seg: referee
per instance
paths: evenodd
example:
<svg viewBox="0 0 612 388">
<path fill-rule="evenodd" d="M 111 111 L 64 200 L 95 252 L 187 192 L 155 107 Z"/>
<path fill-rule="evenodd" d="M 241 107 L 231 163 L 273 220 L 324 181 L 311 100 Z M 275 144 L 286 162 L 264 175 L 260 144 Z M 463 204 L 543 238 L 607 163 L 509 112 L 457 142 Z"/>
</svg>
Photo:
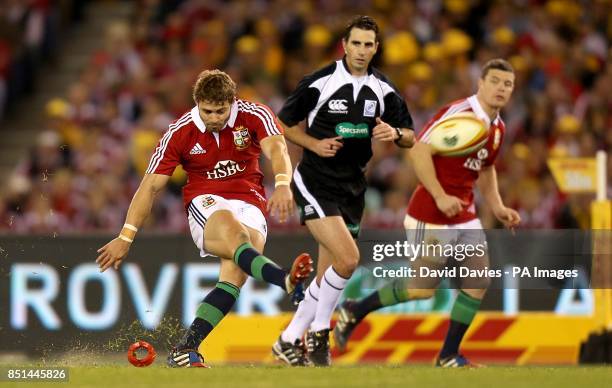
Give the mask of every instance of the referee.
<svg viewBox="0 0 612 388">
<path fill-rule="evenodd" d="M 366 185 L 364 170 L 372 155 L 372 138 L 379 141 L 394 142 L 400 147 L 410 148 L 414 143 L 412 120 L 404 100 L 384 74 L 369 65 L 379 46 L 379 27 L 370 16 L 357 16 L 346 27 L 342 41 L 345 57 L 303 78 L 285 103 L 278 116 L 285 129 L 285 137 L 304 149 L 302 160 L 294 171 L 292 188 L 300 213 L 300 217 L 319 244 L 317 278 L 310 285 L 291 322 L 273 346 L 273 353 L 279 359 L 291 365 L 330 365 L 329 336 L 331 317 L 345 285 L 359 263 L 359 252 L 354 239 L 358 237 L 363 210 Z M 306 355 L 301 339 L 307 328 Z M 307 120 L 305 132 L 298 126 L 302 120 Z"/>
</svg>

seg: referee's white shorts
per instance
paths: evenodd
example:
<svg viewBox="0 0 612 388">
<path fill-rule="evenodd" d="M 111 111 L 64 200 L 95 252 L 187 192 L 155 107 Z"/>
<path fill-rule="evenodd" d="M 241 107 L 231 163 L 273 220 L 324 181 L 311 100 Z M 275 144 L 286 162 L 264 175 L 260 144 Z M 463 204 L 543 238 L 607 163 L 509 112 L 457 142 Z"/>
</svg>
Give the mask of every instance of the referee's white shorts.
<svg viewBox="0 0 612 388">
<path fill-rule="evenodd" d="M 192 237 L 195 244 L 200 251 L 200 256 L 204 257 L 213 255 L 204 250 L 204 228 L 208 220 L 213 213 L 219 210 L 228 210 L 232 212 L 239 222 L 246 226 L 258 231 L 263 237 L 265 242 L 267 235 L 267 225 L 265 217 L 259 208 L 251 204 L 241 200 L 233 199 L 226 199 L 218 195 L 210 194 L 205 194 L 195 197 L 188 206 L 188 219 Z"/>
</svg>

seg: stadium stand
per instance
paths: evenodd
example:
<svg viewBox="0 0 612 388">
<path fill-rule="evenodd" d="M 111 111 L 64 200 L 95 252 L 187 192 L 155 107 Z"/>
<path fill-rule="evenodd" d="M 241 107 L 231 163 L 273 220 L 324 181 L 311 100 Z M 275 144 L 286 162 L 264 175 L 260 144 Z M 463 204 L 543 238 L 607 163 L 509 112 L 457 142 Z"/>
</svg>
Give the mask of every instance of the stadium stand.
<svg viewBox="0 0 612 388">
<path fill-rule="evenodd" d="M 130 19 L 109 21 L 104 37 L 75 82 L 46 104 L 46 127 L 32 143 L 31 152 L 19 162 L 0 194 L 0 230 L 6 233 L 114 231 L 121 222 L 155 144 L 172 119 L 191 108 L 190 83 L 203 68 L 223 68 L 239 84 L 241 97 L 265 103 L 277 110 L 302 75 L 341 55 L 339 39 L 345 20 L 367 9 L 382 27 L 382 47 L 375 64 L 387 73 L 407 100 L 417 131 L 442 103 L 473 93 L 482 63 L 493 57 L 507 57 L 517 73 L 516 89 L 509 107 L 502 113 L 509 132 L 499 164 L 500 188 L 506 203 L 519 209 L 525 228 L 588 227 L 590 195 L 560 195 L 545 164 L 549 155 L 593 156 L 597 149 L 609 150 L 612 140 L 612 69 L 611 30 L 605 1 L 593 1 L 587 14 L 579 1 L 516 1 L 500 2 L 449 0 L 443 1 L 274 1 L 266 2 L 178 1 L 134 1 Z M 378 228 L 401 226 L 408 198 L 416 184 L 416 178 L 401 149 L 375 142 L 375 154 L 367 170 L 370 183 L 364 226 Z M 186 231 L 179 188 L 184 176 L 177 172 L 148 222 L 147 230 Z M 11 52 L 7 62 L 7 43 L 0 32 L 0 97 L 7 69 L 19 59 Z M 495 227 L 494 218 L 483 208 L 481 214 L 486 227 Z M 270 222 L 272 228 L 298 228 L 296 217 L 287 226 Z M 290 147 L 293 163 L 299 160 L 299 148 Z M 40 50 L 48 46 L 38 41 Z M 612 157 L 607 171 L 612 172 Z"/>
</svg>

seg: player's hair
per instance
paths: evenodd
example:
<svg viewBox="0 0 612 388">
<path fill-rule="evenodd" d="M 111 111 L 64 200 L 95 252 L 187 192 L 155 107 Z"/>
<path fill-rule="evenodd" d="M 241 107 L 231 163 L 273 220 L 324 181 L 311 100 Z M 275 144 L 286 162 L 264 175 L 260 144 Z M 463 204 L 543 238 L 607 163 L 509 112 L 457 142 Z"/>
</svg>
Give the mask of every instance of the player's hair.
<svg viewBox="0 0 612 388">
<path fill-rule="evenodd" d="M 514 73 L 514 69 L 509 62 L 501 58 L 497 58 L 487 61 L 482 68 L 481 73 L 481 78 L 484 80 L 489 71 L 489 70 L 493 69 L 498 70 Z"/>
<path fill-rule="evenodd" d="M 353 18 L 348 24 L 345 29 L 343 36 L 343 40 L 348 41 L 352 28 L 358 28 L 364 30 L 370 30 L 375 32 L 377 43 L 379 40 L 379 28 L 376 22 L 372 17 L 368 16 L 361 16 L 361 15 Z"/>
<path fill-rule="evenodd" d="M 204 101 L 208 102 L 221 104 L 227 102 L 233 103 L 236 95 L 236 84 L 230 77 L 228 74 L 222 71 L 216 69 L 214 70 L 205 70 L 200 73 L 193 87 L 193 98 L 196 103 Z"/>
</svg>

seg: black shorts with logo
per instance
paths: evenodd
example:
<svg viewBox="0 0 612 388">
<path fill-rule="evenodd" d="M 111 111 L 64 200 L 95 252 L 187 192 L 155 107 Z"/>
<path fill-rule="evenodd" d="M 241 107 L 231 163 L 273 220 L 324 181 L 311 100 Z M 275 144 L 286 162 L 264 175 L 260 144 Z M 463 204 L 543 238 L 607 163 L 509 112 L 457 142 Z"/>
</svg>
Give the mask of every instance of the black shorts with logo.
<svg viewBox="0 0 612 388">
<path fill-rule="evenodd" d="M 353 238 L 357 238 L 360 231 L 360 225 L 365 205 L 365 184 L 360 182 L 355 184 L 342 184 L 312 173 L 298 165 L 294 173 L 291 187 L 300 215 L 300 220 L 303 225 L 308 220 L 334 216 L 341 216 Z"/>
</svg>

